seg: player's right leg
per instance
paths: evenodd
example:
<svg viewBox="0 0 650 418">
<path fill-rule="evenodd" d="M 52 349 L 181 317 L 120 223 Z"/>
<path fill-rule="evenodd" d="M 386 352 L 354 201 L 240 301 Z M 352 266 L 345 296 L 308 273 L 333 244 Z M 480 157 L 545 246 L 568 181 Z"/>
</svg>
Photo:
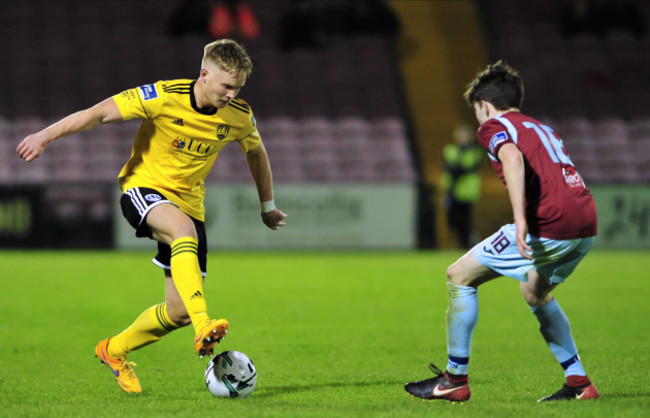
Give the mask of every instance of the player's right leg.
<svg viewBox="0 0 650 418">
<path fill-rule="evenodd" d="M 583 400 L 600 398 L 599 392 L 589 379 L 583 367 L 571 330 L 569 320 L 557 301 L 550 294 L 551 290 L 555 288 L 558 283 L 550 284 L 537 270 L 531 270 L 528 274 L 528 281 L 520 283 L 521 293 L 540 324 L 540 331 L 554 356 L 564 371 L 566 381 L 563 387 L 555 393 L 540 399 L 539 402 L 567 399 L 576 399 Z M 558 282 L 565 279 L 557 277 Z"/>
<path fill-rule="evenodd" d="M 169 267 L 175 288 L 187 312 L 195 331 L 195 350 L 199 356 L 212 355 L 214 346 L 224 338 L 228 332 L 229 324 L 225 319 L 213 320 L 209 318 L 203 288 L 203 277 L 199 261 L 199 241 L 194 223 L 191 218 L 174 205 L 166 204 L 157 206 L 150 211 L 146 219 L 147 224 L 151 230 L 154 238 L 160 242 L 170 246 L 170 263 Z"/>
<path fill-rule="evenodd" d="M 224 319 L 212 320 L 206 324 L 203 328 L 196 333 L 195 344 L 195 350 L 200 355 L 208 354 L 207 350 L 213 350 L 213 348 L 219 341 L 222 337 L 218 337 L 221 335 L 225 336 L 228 329 L 228 322 Z M 176 323 L 182 326 L 188 325 L 192 322 L 185 306 L 178 292 L 171 274 L 170 270 L 165 270 L 166 284 L 166 301 L 169 308 L 170 316 Z"/>
</svg>

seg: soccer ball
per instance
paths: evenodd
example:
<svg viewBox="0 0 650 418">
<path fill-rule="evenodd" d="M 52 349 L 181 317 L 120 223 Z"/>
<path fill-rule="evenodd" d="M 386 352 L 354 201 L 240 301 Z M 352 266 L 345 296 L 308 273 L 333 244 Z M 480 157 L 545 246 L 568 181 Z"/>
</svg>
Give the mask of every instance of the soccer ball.
<svg viewBox="0 0 650 418">
<path fill-rule="evenodd" d="M 253 363 L 248 356 L 243 353 L 236 351 L 225 351 L 217 355 L 209 361 L 205 371 L 205 380 L 208 390 L 216 397 L 234 398 L 237 397 L 248 397 L 253 391 L 256 385 L 257 377 L 256 369 Z"/>
</svg>

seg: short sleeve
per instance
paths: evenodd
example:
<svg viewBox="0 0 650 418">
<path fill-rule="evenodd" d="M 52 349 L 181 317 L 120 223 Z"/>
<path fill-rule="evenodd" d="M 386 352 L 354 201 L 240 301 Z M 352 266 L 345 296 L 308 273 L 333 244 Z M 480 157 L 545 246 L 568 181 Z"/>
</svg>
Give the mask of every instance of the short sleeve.
<svg viewBox="0 0 650 418">
<path fill-rule="evenodd" d="M 249 151 L 258 147 L 261 143 L 261 137 L 258 131 L 255 118 L 251 111 L 251 117 L 250 121 L 251 125 L 248 134 L 238 141 L 242 149 L 245 153 Z"/>
<path fill-rule="evenodd" d="M 162 93 L 162 83 L 158 82 L 159 83 L 143 85 L 132 89 L 126 90 L 114 96 L 113 97 L 125 121 L 137 118 L 144 119 L 153 119 L 160 113 L 164 100 Z"/>
<path fill-rule="evenodd" d="M 502 146 L 506 143 L 514 143 L 505 126 L 495 119 L 490 119 L 481 126 L 477 134 L 477 140 L 481 146 L 487 150 L 491 155 L 496 157 L 501 146 Z"/>
</svg>

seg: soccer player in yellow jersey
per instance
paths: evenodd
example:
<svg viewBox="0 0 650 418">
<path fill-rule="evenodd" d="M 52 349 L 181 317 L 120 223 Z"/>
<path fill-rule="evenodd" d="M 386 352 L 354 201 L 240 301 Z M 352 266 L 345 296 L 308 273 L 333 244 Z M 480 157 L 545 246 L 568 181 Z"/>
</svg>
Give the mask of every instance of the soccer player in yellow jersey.
<svg viewBox="0 0 650 418">
<path fill-rule="evenodd" d="M 236 98 L 252 71 L 252 63 L 245 49 L 234 40 L 222 39 L 206 45 L 198 80 L 181 79 L 154 83 L 127 90 L 105 100 L 90 108 L 72 114 L 52 125 L 23 139 L 17 148 L 18 155 L 29 162 L 39 157 L 48 144 L 59 138 L 110 123 L 137 118 L 143 120 L 134 141 L 131 157 L 120 172 L 118 180 L 123 194 L 120 202 L 124 216 L 134 228 L 138 237 L 148 237 L 158 241 L 158 253 L 152 262 L 164 269 L 166 285 L 164 302 L 146 309 L 127 330 L 97 343 L 95 353 L 112 371 L 122 389 L 130 393 L 143 391 L 127 357 L 128 353 L 154 342 L 175 329 L 192 324 L 195 332 L 195 351 L 199 356 L 212 355 L 215 344 L 227 335 L 229 324 L 225 319 L 216 320 L 209 318 L 203 288 L 207 259 L 207 245 L 204 224 L 204 182 L 221 149 L 230 142 L 237 142 L 244 152 L 259 195 L 262 222 L 274 231 L 284 225 L 285 213 L 275 207 L 270 165 L 250 106 L 243 100 Z"/>
</svg>

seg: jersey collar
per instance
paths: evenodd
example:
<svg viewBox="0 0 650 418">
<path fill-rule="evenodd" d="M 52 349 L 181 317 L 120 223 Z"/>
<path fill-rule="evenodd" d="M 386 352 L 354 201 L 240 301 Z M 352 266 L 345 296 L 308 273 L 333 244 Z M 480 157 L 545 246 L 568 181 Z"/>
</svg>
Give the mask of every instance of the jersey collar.
<svg viewBox="0 0 650 418">
<path fill-rule="evenodd" d="M 199 113 L 205 115 L 212 115 L 216 114 L 218 110 L 216 107 L 212 108 L 199 108 L 196 102 L 195 94 L 194 93 L 194 89 L 196 82 L 196 80 L 195 80 L 191 82 L 190 89 L 190 93 L 191 105 L 194 110 Z"/>
</svg>

